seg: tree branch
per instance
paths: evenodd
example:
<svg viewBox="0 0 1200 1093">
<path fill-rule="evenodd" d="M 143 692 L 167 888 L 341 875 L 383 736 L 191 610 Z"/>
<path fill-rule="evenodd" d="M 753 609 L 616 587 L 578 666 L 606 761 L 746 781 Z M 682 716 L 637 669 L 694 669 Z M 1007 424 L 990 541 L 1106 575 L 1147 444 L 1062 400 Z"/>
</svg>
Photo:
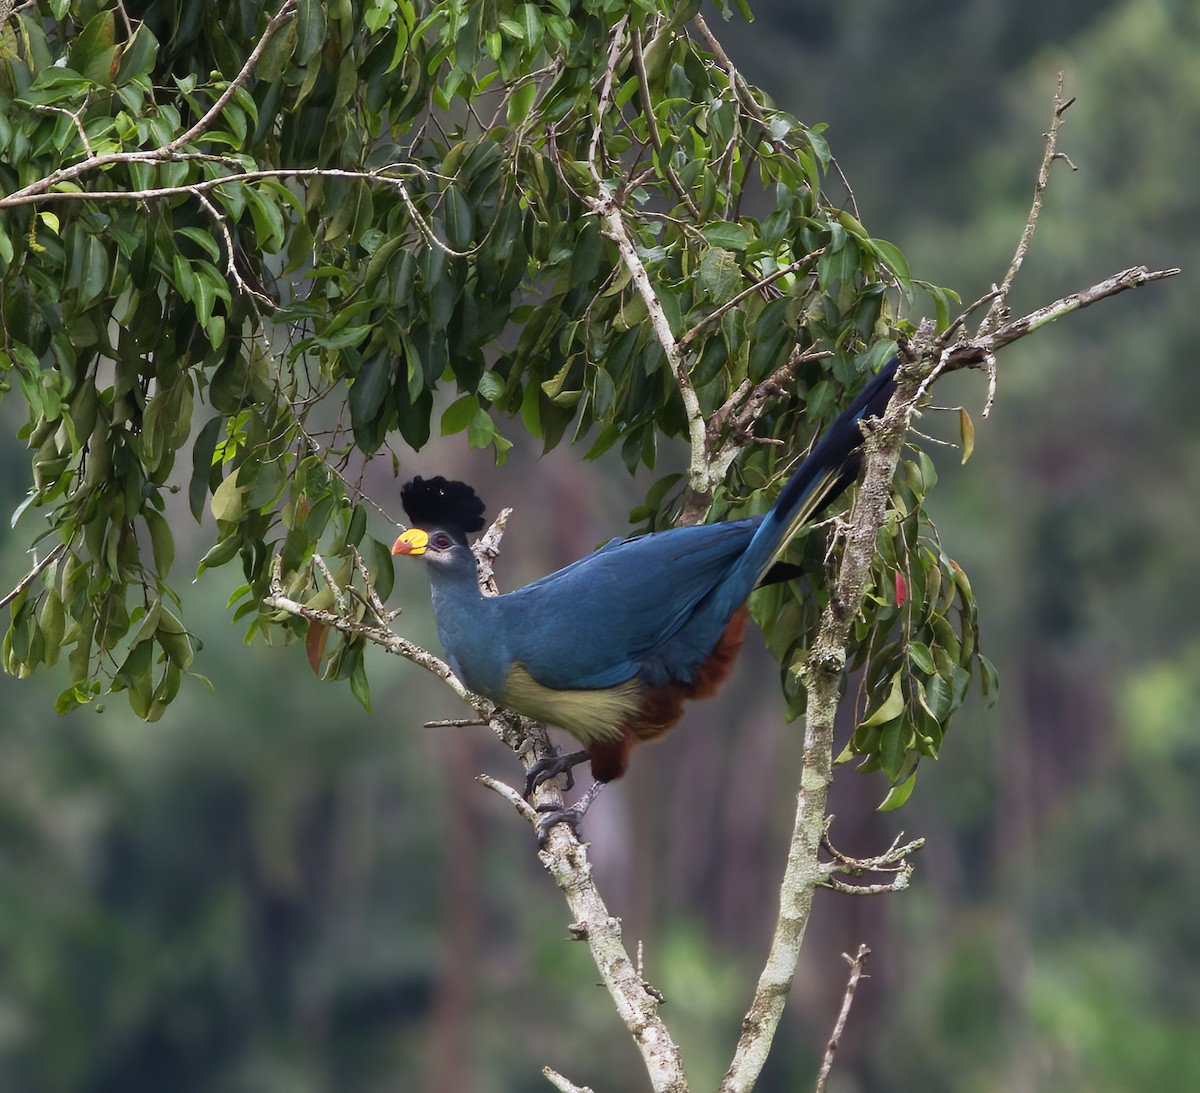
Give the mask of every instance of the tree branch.
<svg viewBox="0 0 1200 1093">
<path fill-rule="evenodd" d="M 14 600 L 33 583 L 40 574 L 62 555 L 69 545 L 68 543 L 59 543 L 48 552 L 45 557 L 35 564 L 7 594 L 0 598 L 0 609 L 4 608 Z"/>
<path fill-rule="evenodd" d="M 731 1063 L 720 1088 L 723 1093 L 743 1093 L 752 1089 L 764 1065 L 792 983 L 816 888 L 829 881 L 829 868 L 818 859 L 826 827 L 828 790 L 832 777 L 834 723 L 846 661 L 850 629 L 868 584 L 877 535 L 884 521 L 892 479 L 923 375 L 914 364 L 921 359 L 915 356 L 899 371 L 897 388 L 882 419 L 865 431 L 862 481 L 844 528 L 844 548 L 836 580 L 810 653 L 801 670 L 808 693 L 801 779 L 792 836 L 781 891 L 777 928 Z"/>
<path fill-rule="evenodd" d="M 853 958 L 844 953 L 843 957 L 850 966 L 850 973 L 837 1019 L 826 1049 L 815 1087 L 815 1093 L 824 1093 L 840 1041 L 845 1028 L 858 984 L 863 975 L 864 965 L 872 950 L 862 942 Z"/>
<path fill-rule="evenodd" d="M 591 211 L 601 219 L 603 233 L 617 245 L 621 258 L 647 308 L 649 320 L 674 376 L 683 402 L 688 428 L 690 455 L 688 474 L 689 488 L 698 496 L 708 496 L 713 488 L 707 456 L 707 429 L 699 399 L 691 377 L 689 359 L 680 349 L 661 303 L 655 291 L 614 198 L 610 195 L 603 198 L 589 200 Z"/>
<path fill-rule="evenodd" d="M 688 1093 L 681 1056 L 658 1012 L 662 995 L 645 981 L 624 946 L 620 919 L 610 914 L 594 882 L 585 844 L 581 843 L 567 824 L 555 824 L 538 857 L 563 892 L 571 914 L 573 935 L 585 941 L 619 1014 L 641 1054 L 655 1093 Z M 445 662 L 392 630 L 388 624 L 392 613 L 385 612 L 364 565 L 358 567 L 367 599 L 382 625 L 371 626 L 345 614 L 307 607 L 287 595 L 282 584 L 280 555 L 274 561 L 270 595 L 264 599 L 264 605 L 372 642 L 432 672 L 474 709 L 484 723 L 514 752 L 526 772 L 540 759 L 554 753 L 544 726 L 508 711 L 469 691 Z M 511 804 L 520 816 L 536 830 L 539 819 L 538 806 L 563 807 L 563 798 L 555 778 L 540 784 L 527 802 L 516 789 L 489 775 L 480 775 L 479 781 Z M 496 557 L 505 512 L 480 541 L 484 559 Z M 491 582 L 490 565 L 480 570 L 480 583 Z M 334 595 L 339 602 L 350 603 L 350 595 Z"/>
<path fill-rule="evenodd" d="M 268 23 L 242 68 L 216 102 L 190 129 L 159 148 L 135 153 L 120 152 L 89 156 L 78 163 L 54 172 L 16 191 L 0 201 L 0 206 L 28 203 L 29 199 L 45 194 L 55 186 L 91 171 L 119 163 L 140 162 L 172 159 L 183 145 L 196 138 L 210 126 L 236 91 L 246 82 L 274 33 L 295 15 L 298 0 L 284 0 L 282 7 Z"/>
<path fill-rule="evenodd" d="M 1070 159 L 1057 153 L 1057 140 L 1065 112 L 1074 102 L 1074 97 L 1064 100 L 1064 78 L 1061 70 L 1058 75 L 1051 125 L 1045 136 L 1045 150 L 1035 184 L 1031 207 L 1021 236 L 1012 260 L 1003 280 L 997 290 L 988 313 L 980 326 L 980 333 L 987 333 L 999 322 L 1003 314 L 1007 296 L 1029 250 L 1039 217 L 1044 194 L 1048 186 L 1052 164 L 1058 158 L 1064 158 L 1070 165 Z"/>
<path fill-rule="evenodd" d="M 661 169 L 683 204 L 687 207 L 689 213 L 698 223 L 701 218 L 700 211 L 691 196 L 683 186 L 664 151 L 650 93 L 649 82 L 644 59 L 641 29 L 635 26 L 632 32 L 633 57 L 638 79 L 639 97 L 646 122 L 650 139 Z"/>
</svg>

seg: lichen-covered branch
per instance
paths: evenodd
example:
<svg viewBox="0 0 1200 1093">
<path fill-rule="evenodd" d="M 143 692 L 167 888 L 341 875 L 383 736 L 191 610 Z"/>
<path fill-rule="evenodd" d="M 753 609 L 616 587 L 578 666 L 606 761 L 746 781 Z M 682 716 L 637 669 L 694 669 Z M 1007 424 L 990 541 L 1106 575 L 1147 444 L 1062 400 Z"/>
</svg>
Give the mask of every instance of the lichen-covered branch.
<svg viewBox="0 0 1200 1093">
<path fill-rule="evenodd" d="M 721 1086 L 722 1093 L 742 1093 L 752 1089 L 764 1065 L 790 989 L 809 918 L 815 890 L 829 880 L 829 867 L 818 858 L 826 828 L 828 790 L 832 779 L 834 722 L 846 663 L 850 629 L 868 583 L 877 535 L 884 521 L 892 480 L 922 377 L 916 359 L 900 369 L 896 391 L 882 419 L 866 430 L 863 478 L 844 529 L 844 548 L 833 592 L 803 671 L 808 694 L 801 780 L 791 841 L 780 896 L 780 909 L 775 934 L 731 1063 Z"/>
<path fill-rule="evenodd" d="M 832 779 L 834 721 L 847 660 L 850 630 L 867 588 L 876 540 L 884 522 L 892 478 L 917 404 L 934 375 L 992 360 L 999 349 L 1037 330 L 1060 317 L 1114 295 L 1179 273 L 1176 269 L 1153 271 L 1144 266 L 1131 268 L 986 332 L 944 346 L 926 323 L 912 343 L 905 346 L 896 391 L 882 419 L 866 428 L 861 484 L 843 531 L 843 551 L 832 594 L 803 670 L 807 694 L 802 773 L 792 837 L 780 895 L 780 913 L 768 957 L 746 1016 L 732 1063 L 721 1086 L 722 1093 L 744 1093 L 752 1088 L 765 1062 L 792 982 L 817 886 L 864 891 L 832 880 L 828 865 L 818 858 L 824 840 L 829 786 Z M 893 891 L 900 886 L 895 883 L 867 887 L 865 892 Z"/>
<path fill-rule="evenodd" d="M 594 882 L 586 848 L 567 824 L 555 824 L 539 857 L 564 894 L 571 914 L 571 935 L 586 942 L 617 1010 L 643 1059 L 655 1093 L 687 1093 L 681 1055 L 658 1014 L 662 995 L 645 981 L 624 946 L 620 919 L 610 914 Z M 391 612 L 386 612 L 363 565 L 356 559 L 356 568 L 365 586 L 365 598 L 380 625 L 367 624 L 347 613 L 349 605 L 362 598 L 356 590 L 353 596 L 338 588 L 334 600 L 343 606 L 337 612 L 308 607 L 287 595 L 281 582 L 281 559 L 275 558 L 270 595 L 263 600 L 265 606 L 373 643 L 430 671 L 473 708 L 483 722 L 513 751 L 527 772 L 536 761 L 554 752 L 544 726 L 505 710 L 469 691 L 444 661 L 390 629 Z M 540 784 L 527 802 L 516 789 L 491 776 L 482 775 L 479 782 L 503 797 L 534 830 L 538 827 L 538 806 L 563 807 L 563 798 L 555 778 Z M 480 541 L 481 583 L 492 585 L 490 562 L 496 555 L 507 510 Z M 328 581 L 333 581 L 323 563 L 316 563 Z"/>
</svg>

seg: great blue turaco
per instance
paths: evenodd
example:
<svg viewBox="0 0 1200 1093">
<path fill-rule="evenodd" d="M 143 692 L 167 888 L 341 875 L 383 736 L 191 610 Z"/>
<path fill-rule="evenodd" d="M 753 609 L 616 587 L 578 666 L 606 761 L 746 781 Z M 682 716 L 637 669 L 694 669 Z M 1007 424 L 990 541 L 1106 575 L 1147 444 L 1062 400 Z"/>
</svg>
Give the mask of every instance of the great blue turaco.
<svg viewBox="0 0 1200 1093">
<path fill-rule="evenodd" d="M 484 528 L 484 504 L 469 485 L 441 477 L 412 479 L 401 488 L 401 501 L 413 526 L 396 540 L 392 553 L 422 557 L 427 563 L 437 630 L 449 664 L 467 687 L 505 707 L 569 731 L 584 750 L 536 763 L 527 776 L 526 797 L 540 783 L 590 758 L 594 784 L 574 807 L 547 811 L 538 828 L 542 844 L 553 824 L 565 820 L 574 828 L 602 785 L 624 774 L 633 745 L 661 736 L 681 719 L 683 700 L 712 696 L 726 678 L 742 644 L 747 618 L 746 599 L 758 584 L 794 576 L 794 568 L 776 564 L 797 530 L 849 486 L 858 475 L 863 437 L 860 421 L 883 413 L 895 387 L 895 358 L 872 379 L 803 460 L 764 516 L 682 527 L 611 541 L 571 565 L 505 595 L 487 596 L 481 590 L 467 536 Z"/>
</svg>

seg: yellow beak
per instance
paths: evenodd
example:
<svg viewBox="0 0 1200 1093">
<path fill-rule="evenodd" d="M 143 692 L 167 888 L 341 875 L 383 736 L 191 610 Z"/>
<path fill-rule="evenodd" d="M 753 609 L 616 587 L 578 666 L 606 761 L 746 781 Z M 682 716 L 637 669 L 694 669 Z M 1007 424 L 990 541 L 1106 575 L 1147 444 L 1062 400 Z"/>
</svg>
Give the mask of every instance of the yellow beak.
<svg viewBox="0 0 1200 1093">
<path fill-rule="evenodd" d="M 393 554 L 398 554 L 418 556 L 424 553 L 427 547 L 429 537 L 426 531 L 416 528 L 412 528 L 400 535 L 391 548 Z"/>
</svg>

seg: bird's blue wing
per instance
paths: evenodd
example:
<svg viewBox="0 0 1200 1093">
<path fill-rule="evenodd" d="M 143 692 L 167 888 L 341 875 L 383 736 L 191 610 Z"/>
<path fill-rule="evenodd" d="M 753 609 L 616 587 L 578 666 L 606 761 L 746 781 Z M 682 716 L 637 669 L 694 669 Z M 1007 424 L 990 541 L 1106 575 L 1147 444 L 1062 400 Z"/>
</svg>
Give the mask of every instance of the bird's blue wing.
<svg viewBox="0 0 1200 1093">
<path fill-rule="evenodd" d="M 679 528 L 625 540 L 615 540 L 577 562 L 503 597 L 508 650 L 540 684 L 556 689 L 585 689 L 614 686 L 638 673 L 644 654 L 672 638 L 687 622 L 695 608 L 721 580 L 749 542 L 761 518 Z"/>
</svg>

